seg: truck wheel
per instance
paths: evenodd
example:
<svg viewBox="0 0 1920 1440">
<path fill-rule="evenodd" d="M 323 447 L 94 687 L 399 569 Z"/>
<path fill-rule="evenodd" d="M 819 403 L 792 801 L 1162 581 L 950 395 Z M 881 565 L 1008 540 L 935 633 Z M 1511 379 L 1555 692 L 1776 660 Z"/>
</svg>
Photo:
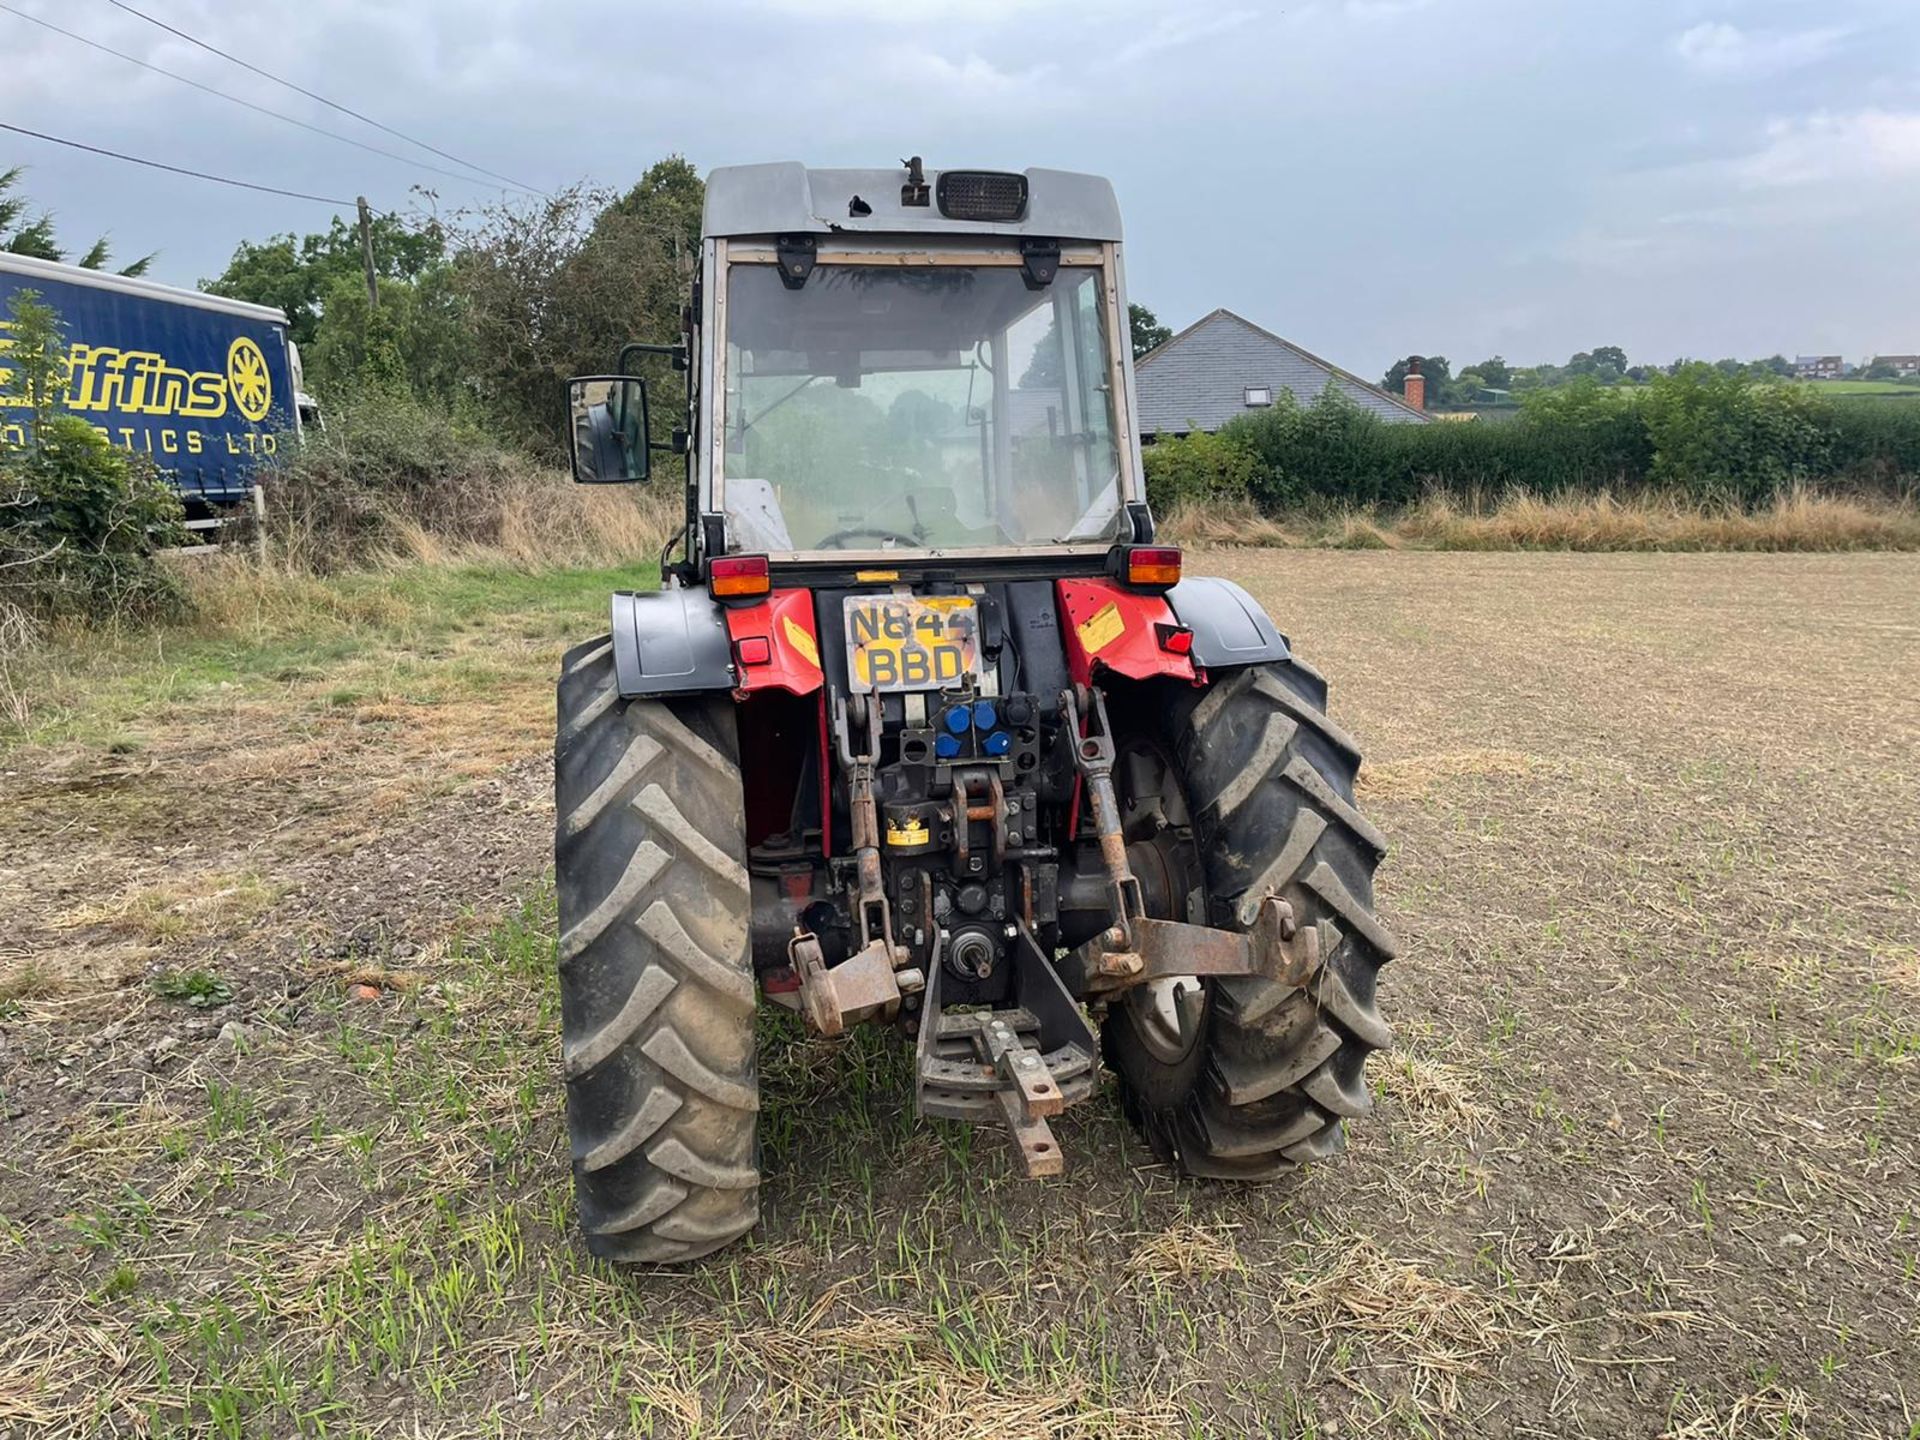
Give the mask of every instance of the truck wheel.
<svg viewBox="0 0 1920 1440">
<path fill-rule="evenodd" d="M 1325 682 L 1310 668 L 1294 660 L 1238 670 L 1143 728 L 1152 741 L 1123 748 L 1116 773 L 1131 850 L 1153 860 L 1157 844 L 1169 874 L 1197 876 L 1203 890 L 1176 919 L 1201 919 L 1219 928 L 1248 930 L 1268 893 L 1287 900 L 1300 926 L 1319 926 L 1323 964 L 1303 989 L 1251 977 L 1165 981 L 1132 989 L 1110 1011 L 1102 1032 L 1107 1061 L 1120 1077 L 1125 1108 L 1161 1157 L 1193 1176 L 1262 1181 L 1344 1148 L 1343 1122 L 1372 1108 L 1363 1070 L 1368 1052 L 1391 1045 L 1391 1032 L 1374 1008 L 1378 968 L 1395 954 L 1395 943 L 1372 912 L 1372 876 L 1386 842 L 1352 803 L 1360 751 L 1325 714 Z"/>
<path fill-rule="evenodd" d="M 701 1257 L 745 1233 L 757 1220 L 755 983 L 749 960 L 749 907 L 742 788 L 734 714 L 725 697 L 622 701 L 617 694 L 610 639 L 603 637 L 568 651 L 559 683 L 555 761 L 556 847 L 564 1070 L 577 1199 L 588 1247 L 596 1255 L 628 1262 L 675 1262 Z"/>
</svg>

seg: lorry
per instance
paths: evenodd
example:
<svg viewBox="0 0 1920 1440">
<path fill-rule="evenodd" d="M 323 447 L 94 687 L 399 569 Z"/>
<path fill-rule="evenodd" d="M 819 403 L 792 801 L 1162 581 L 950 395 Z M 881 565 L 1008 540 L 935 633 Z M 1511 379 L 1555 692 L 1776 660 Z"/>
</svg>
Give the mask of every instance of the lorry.
<svg viewBox="0 0 1920 1440">
<path fill-rule="evenodd" d="M 1104 178 L 1052 170 L 930 170 L 916 157 L 896 169 L 808 169 L 795 162 L 717 169 L 706 187 L 701 248 L 678 338 L 625 347 L 609 372 L 569 382 L 569 442 L 577 481 L 637 483 L 676 459 L 685 510 L 656 591 L 613 594 L 608 631 L 567 651 L 558 681 L 555 792 L 562 1059 L 578 1215 L 591 1251 L 622 1263 L 684 1262 L 718 1250 L 756 1224 L 761 1168 L 756 1010 L 778 1004 L 819 1037 L 865 1023 L 894 1027 L 912 1047 L 917 1113 L 1005 1128 L 1012 1162 L 1029 1177 L 1060 1174 L 1065 1158 L 1051 1120 L 1114 1082 L 1120 1105 L 1159 1158 L 1187 1178 L 1266 1182 L 1342 1149 L 1345 1125 L 1371 1108 L 1364 1065 L 1392 1037 L 1376 1006 L 1376 979 L 1396 944 L 1373 910 L 1373 875 L 1387 842 L 1355 803 L 1359 746 L 1327 713 L 1327 686 L 1248 592 L 1229 580 L 1186 574 L 1182 551 L 1159 536 L 1142 482 L 1118 206 Z M 639 357 L 666 355 L 686 386 L 685 420 L 656 435 Z"/>
<path fill-rule="evenodd" d="M 213 529 L 224 513 L 251 501 L 258 466 L 299 435 L 302 422 L 318 414 L 303 392 L 300 359 L 284 314 L 268 307 L 137 279 L 20 256 L 0 254 L 0 369 L 4 368 L 14 297 L 27 292 L 55 312 L 68 347 L 67 380 L 58 408 L 91 423 L 112 443 L 151 458 L 183 498 L 190 529 Z M 29 421 L 24 403 L 0 382 L 0 439 L 21 444 Z"/>
</svg>

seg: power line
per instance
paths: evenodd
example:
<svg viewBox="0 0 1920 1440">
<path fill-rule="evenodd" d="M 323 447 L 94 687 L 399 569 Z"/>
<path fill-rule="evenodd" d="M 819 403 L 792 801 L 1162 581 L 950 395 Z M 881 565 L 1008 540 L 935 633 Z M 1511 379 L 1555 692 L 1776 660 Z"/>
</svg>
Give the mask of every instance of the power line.
<svg viewBox="0 0 1920 1440">
<path fill-rule="evenodd" d="M 455 173 L 366 143 L 243 99 L 153 64 L 30 14 L 0 0 L 0 10 L 139 67 L 258 113 L 412 167 L 425 170 L 470 184 L 477 183 L 472 177 Z"/>
<path fill-rule="evenodd" d="M 108 0 L 117 8 L 219 57 L 327 107 L 461 166 L 530 193 L 545 195 L 539 190 L 462 159 L 255 65 L 152 16 L 121 0 Z"/>
<path fill-rule="evenodd" d="M 47 134 L 0 121 L 0 129 L 55 144 L 147 167 L 239 188 L 314 202 L 342 208 L 353 208 L 355 201 L 308 194 L 198 171 L 126 154 Z"/>
</svg>

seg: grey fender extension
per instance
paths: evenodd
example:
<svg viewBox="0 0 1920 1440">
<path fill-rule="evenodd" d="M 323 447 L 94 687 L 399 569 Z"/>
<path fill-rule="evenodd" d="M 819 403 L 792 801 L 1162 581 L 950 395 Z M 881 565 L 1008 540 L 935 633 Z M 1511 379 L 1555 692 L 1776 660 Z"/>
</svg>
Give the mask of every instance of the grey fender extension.
<svg viewBox="0 0 1920 1440">
<path fill-rule="evenodd" d="M 727 690 L 735 684 L 728 633 L 722 607 L 703 590 L 673 587 L 650 593 L 616 592 L 611 599 L 611 627 L 617 687 L 621 697 L 628 698 Z"/>
<path fill-rule="evenodd" d="M 1166 597 L 1180 623 L 1193 631 L 1192 659 L 1206 669 L 1289 660 L 1289 646 L 1257 601 L 1244 588 L 1229 580 L 1212 577 L 1189 577 L 1170 588 Z"/>
</svg>

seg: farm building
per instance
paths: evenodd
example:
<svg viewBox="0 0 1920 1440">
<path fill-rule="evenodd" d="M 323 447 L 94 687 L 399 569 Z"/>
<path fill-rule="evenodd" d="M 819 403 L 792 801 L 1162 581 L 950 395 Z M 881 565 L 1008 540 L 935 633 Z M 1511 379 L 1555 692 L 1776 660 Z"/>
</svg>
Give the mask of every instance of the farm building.
<svg viewBox="0 0 1920 1440">
<path fill-rule="evenodd" d="M 1424 424 L 1431 418 L 1422 410 L 1225 309 L 1217 309 L 1142 357 L 1135 366 L 1139 424 L 1143 438 L 1216 431 L 1233 418 L 1271 406 L 1280 392 L 1289 392 L 1303 405 L 1314 403 L 1330 382 L 1355 403 L 1385 420 Z"/>
<path fill-rule="evenodd" d="M 1869 368 L 1877 370 L 1884 366 L 1903 378 L 1920 376 L 1920 355 L 1887 355 L 1874 357 Z"/>
<path fill-rule="evenodd" d="M 1846 374 L 1849 368 L 1841 356 L 1797 356 L 1794 365 L 1794 374 L 1801 379 L 1837 379 Z"/>
</svg>

